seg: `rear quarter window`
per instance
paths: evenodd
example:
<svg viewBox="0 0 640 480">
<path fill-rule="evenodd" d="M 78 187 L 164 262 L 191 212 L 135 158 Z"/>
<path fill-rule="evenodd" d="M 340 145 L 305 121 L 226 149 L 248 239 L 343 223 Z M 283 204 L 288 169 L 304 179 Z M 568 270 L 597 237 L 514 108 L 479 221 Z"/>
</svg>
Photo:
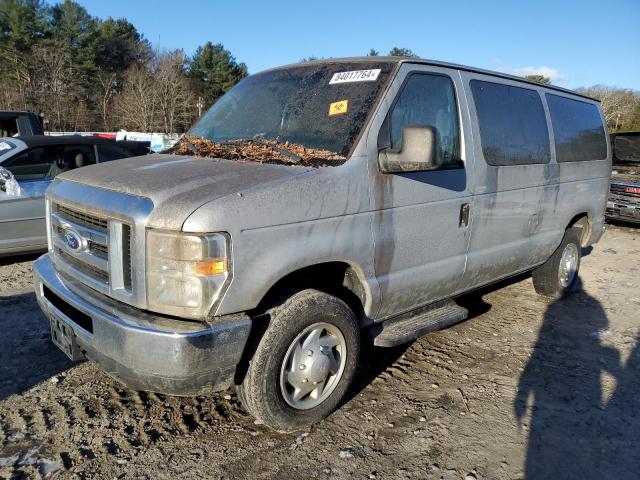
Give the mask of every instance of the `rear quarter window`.
<svg viewBox="0 0 640 480">
<path fill-rule="evenodd" d="M 605 132 L 601 117 L 597 105 L 569 98 L 551 94 L 545 94 L 549 108 L 555 140 L 556 156 L 558 162 L 570 162 L 596 160 L 602 160 L 607 158 L 607 146 Z"/>
<path fill-rule="evenodd" d="M 501 166 L 550 163 L 549 135 L 545 113 L 541 98 L 536 90 L 491 82 L 476 80 L 471 80 L 470 85 L 477 114 L 483 155 L 488 165 Z"/>
</svg>

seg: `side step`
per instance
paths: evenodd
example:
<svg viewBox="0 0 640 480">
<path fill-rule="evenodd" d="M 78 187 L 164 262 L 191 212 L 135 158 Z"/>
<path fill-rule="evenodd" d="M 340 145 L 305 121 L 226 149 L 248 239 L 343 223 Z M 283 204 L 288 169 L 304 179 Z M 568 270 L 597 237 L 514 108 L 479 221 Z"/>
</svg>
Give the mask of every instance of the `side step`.
<svg viewBox="0 0 640 480">
<path fill-rule="evenodd" d="M 370 329 L 374 345 L 382 347 L 394 347 L 414 340 L 428 333 L 448 327 L 466 319 L 469 314 L 467 309 L 458 305 L 450 299 L 437 302 L 419 310 L 390 319 L 375 325 Z"/>
</svg>

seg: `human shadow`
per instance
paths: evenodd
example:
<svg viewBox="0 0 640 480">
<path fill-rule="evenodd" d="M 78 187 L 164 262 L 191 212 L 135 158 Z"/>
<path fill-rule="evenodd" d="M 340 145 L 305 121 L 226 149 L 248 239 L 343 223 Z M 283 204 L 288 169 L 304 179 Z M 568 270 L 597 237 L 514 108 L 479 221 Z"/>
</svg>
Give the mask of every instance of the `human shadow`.
<svg viewBox="0 0 640 480">
<path fill-rule="evenodd" d="M 74 364 L 50 341 L 50 330 L 49 323 L 39 307 L 33 293 L 24 293 L 15 295 L 0 297 L 0 400 L 14 394 L 18 394 L 27 390 L 44 380 L 51 378 L 70 368 Z"/>
<path fill-rule="evenodd" d="M 547 308 L 536 345 L 521 375 L 514 404 L 515 417 L 521 426 L 525 425 L 527 406 L 530 401 L 531 409 L 525 467 L 525 480 L 550 479 L 637 479 L 640 471 L 637 436 L 640 431 L 640 419 L 638 415 L 639 367 L 638 348 L 625 367 L 621 364 L 619 351 L 602 343 L 608 332 L 609 322 L 601 303 L 580 289 L 573 294 L 550 304 Z M 608 403 L 603 388 L 603 372 L 618 379 L 619 386 Z"/>
</svg>

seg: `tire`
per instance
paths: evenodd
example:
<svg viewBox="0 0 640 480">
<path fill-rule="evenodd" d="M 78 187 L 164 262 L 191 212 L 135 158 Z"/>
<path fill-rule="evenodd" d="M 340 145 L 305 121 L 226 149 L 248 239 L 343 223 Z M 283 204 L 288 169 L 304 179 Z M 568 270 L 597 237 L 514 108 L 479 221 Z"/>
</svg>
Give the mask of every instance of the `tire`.
<svg viewBox="0 0 640 480">
<path fill-rule="evenodd" d="M 570 228 L 565 231 L 565 234 L 559 246 L 549 259 L 545 263 L 534 270 L 532 275 L 534 287 L 537 293 L 548 297 L 559 298 L 569 293 L 577 283 L 581 257 L 581 242 L 580 240 L 582 232 L 581 228 Z M 567 262 L 571 262 L 572 268 L 566 269 Z M 564 258 L 564 270 L 561 272 L 561 261 L 562 263 Z M 568 270 L 573 270 L 573 275 L 570 271 L 567 275 L 563 274 Z M 567 255 L 574 255 L 568 259 Z"/>
<path fill-rule="evenodd" d="M 289 432 L 308 427 L 331 414 L 342 400 L 354 376 L 359 356 L 360 342 L 358 323 L 353 311 L 341 300 L 334 296 L 315 290 L 304 290 L 290 297 L 281 305 L 269 311 L 270 321 L 259 342 L 249 364 L 243 381 L 237 388 L 240 400 L 247 411 L 268 427 L 281 432 Z M 315 384 L 314 391 L 308 394 L 303 392 Z"/>
</svg>

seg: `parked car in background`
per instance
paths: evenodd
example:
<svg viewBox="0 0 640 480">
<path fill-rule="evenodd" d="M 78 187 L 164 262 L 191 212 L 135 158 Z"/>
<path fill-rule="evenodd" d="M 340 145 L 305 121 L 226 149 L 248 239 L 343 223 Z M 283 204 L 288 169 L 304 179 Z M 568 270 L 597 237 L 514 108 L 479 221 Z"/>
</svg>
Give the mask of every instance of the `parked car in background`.
<svg viewBox="0 0 640 480">
<path fill-rule="evenodd" d="M 44 135 L 44 124 L 42 116 L 35 113 L 23 111 L 0 111 L 0 137 L 12 137 L 34 135 Z"/>
<path fill-rule="evenodd" d="M 640 132 L 627 132 L 610 135 L 613 154 L 613 166 L 609 197 L 607 204 L 606 214 L 607 218 L 640 224 Z"/>
<path fill-rule="evenodd" d="M 370 336 L 376 346 L 393 347 L 465 319 L 469 312 L 454 301 L 457 295 L 529 270 L 537 293 L 559 298 L 577 284 L 581 248 L 597 242 L 604 231 L 604 214 L 611 170 L 610 147 L 599 102 L 576 92 L 499 73 L 427 60 L 367 57 L 356 59 L 333 59 L 278 68 L 247 77 L 225 94 L 169 152 L 65 173 L 55 180 L 47 192 L 50 234 L 49 252 L 34 263 L 36 296 L 50 320 L 53 341 L 74 361 L 87 358 L 134 389 L 181 395 L 205 394 L 236 384 L 243 406 L 267 426 L 282 431 L 301 429 L 324 418 L 343 401 L 358 364 L 361 336 Z"/>
<path fill-rule="evenodd" d="M 0 255 L 37 251 L 46 249 L 47 241 L 46 236 L 44 192 L 54 178 L 60 173 L 86 166 L 132 156 L 145 155 L 149 150 L 149 142 L 118 142 L 90 136 L 59 136 L 53 137 L 41 136 L 22 136 L 18 138 L 0 138 L 0 227 Z"/>
</svg>

